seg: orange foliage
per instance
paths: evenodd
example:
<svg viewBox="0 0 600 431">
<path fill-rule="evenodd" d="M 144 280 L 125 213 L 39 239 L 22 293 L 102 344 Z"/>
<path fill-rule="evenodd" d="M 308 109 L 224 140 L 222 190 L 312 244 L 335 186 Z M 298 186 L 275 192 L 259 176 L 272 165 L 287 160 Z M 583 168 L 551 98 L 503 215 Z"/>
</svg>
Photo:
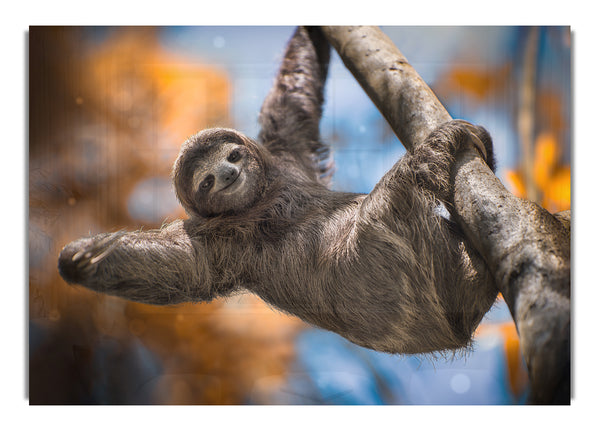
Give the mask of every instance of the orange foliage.
<svg viewBox="0 0 600 431">
<path fill-rule="evenodd" d="M 436 92 L 446 97 L 453 97 L 465 93 L 473 98 L 476 102 L 482 102 L 486 97 L 499 91 L 506 85 L 511 72 L 511 65 L 507 63 L 493 70 L 489 70 L 475 69 L 469 66 L 457 65 L 447 72 L 440 82 L 436 84 Z"/>
<path fill-rule="evenodd" d="M 560 147 L 554 135 L 546 132 L 538 135 L 535 141 L 533 169 L 533 179 L 536 187 L 541 193 L 541 199 L 540 204 L 552 213 L 570 209 L 570 198 L 571 176 L 570 167 L 566 165 L 561 165 L 560 158 Z M 524 176 L 521 171 L 507 171 L 506 176 L 512 188 L 512 192 L 516 195 L 527 199 Z"/>
<path fill-rule="evenodd" d="M 553 212 L 557 212 L 570 209 L 571 185 L 571 171 L 569 166 L 562 166 L 557 168 L 554 174 L 551 178 L 547 187 L 544 198 L 541 205 Z"/>
<path fill-rule="evenodd" d="M 538 136 L 535 143 L 534 164 L 533 166 L 534 180 L 537 187 L 543 190 L 547 187 L 550 181 L 552 173 L 552 169 L 556 166 L 558 159 L 558 148 L 553 136 L 547 133 L 543 133 Z"/>
<path fill-rule="evenodd" d="M 156 33 L 151 29 L 140 29 L 117 33 L 103 44 L 99 50 L 94 52 L 87 63 L 85 72 L 90 81 L 101 87 L 87 87 L 87 96 L 93 98 L 95 104 L 104 104 L 109 112 L 122 118 L 127 115 L 129 127 L 151 127 L 160 130 L 161 134 L 168 133 L 161 140 L 171 139 L 178 143 L 198 130 L 200 124 L 221 124 L 228 121 L 229 82 L 224 77 L 224 72 L 199 66 L 187 59 L 175 56 L 159 48 Z M 135 118 L 143 112 L 151 118 Z M 152 123 L 145 122 L 153 119 Z"/>
<path fill-rule="evenodd" d="M 243 295 L 228 302 L 220 301 L 202 305 L 190 304 L 166 308 L 133 303 L 127 303 L 125 311 L 129 331 L 140 339 L 161 358 L 164 371 L 157 379 L 156 402 L 171 404 L 235 404 L 251 396 L 254 402 L 270 402 L 269 395 L 285 383 L 285 373 L 289 362 L 294 356 L 294 335 L 301 324 L 299 320 L 290 318 L 267 309 L 262 301 L 251 295 Z M 264 387 L 263 381 L 270 381 L 270 387 Z"/>
</svg>

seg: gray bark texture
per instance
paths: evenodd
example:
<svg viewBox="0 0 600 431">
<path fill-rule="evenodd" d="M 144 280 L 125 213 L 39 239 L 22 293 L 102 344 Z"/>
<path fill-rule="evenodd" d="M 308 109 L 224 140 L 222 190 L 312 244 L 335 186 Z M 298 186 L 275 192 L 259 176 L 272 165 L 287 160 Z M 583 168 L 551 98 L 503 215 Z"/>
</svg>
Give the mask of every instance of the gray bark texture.
<svg viewBox="0 0 600 431">
<path fill-rule="evenodd" d="M 529 402 L 537 404 L 569 404 L 571 380 L 570 323 L 570 210 L 553 215 L 534 203 L 518 198 L 509 193 L 473 148 L 458 155 L 453 174 L 455 190 L 453 216 L 461 226 L 469 243 L 482 255 L 511 311 L 519 334 L 521 349 L 528 368 L 531 387 Z M 434 94 L 385 34 L 378 27 L 352 27 L 332 26 L 323 27 L 325 34 L 348 68 L 387 120 L 398 137 L 409 151 L 439 125 L 452 119 Z"/>
</svg>

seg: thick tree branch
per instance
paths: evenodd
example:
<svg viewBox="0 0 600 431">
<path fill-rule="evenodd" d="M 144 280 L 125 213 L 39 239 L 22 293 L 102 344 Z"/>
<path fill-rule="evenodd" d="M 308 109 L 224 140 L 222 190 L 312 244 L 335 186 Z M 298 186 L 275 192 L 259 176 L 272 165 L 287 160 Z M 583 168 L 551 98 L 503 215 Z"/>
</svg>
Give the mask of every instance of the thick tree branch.
<svg viewBox="0 0 600 431">
<path fill-rule="evenodd" d="M 471 245 L 482 255 L 491 271 L 510 309 L 520 335 L 521 348 L 529 370 L 531 385 L 531 401 L 535 403 L 568 403 L 570 398 L 570 213 L 552 215 L 534 203 L 517 198 L 509 193 L 473 149 L 459 154 L 453 175 L 455 187 L 453 216 L 459 221 Z M 389 39 L 377 27 L 324 27 L 324 32 L 346 65 L 384 116 L 407 149 L 422 141 L 439 125 L 450 120 L 450 116 L 435 96 Z"/>
<path fill-rule="evenodd" d="M 530 401 L 543 404 L 568 403 L 570 398 L 570 212 L 554 216 L 536 204 L 516 197 L 508 192 L 475 151 L 471 150 L 458 155 L 454 173 L 456 217 L 471 243 L 484 256 L 507 303 L 519 332 L 521 347 L 529 372 L 531 383 Z"/>
</svg>

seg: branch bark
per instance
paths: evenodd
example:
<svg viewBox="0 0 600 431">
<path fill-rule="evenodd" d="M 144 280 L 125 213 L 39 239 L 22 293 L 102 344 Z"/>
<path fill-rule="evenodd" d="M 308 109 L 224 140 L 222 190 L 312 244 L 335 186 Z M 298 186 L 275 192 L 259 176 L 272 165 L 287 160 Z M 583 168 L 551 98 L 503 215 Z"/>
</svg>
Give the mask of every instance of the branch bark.
<svg viewBox="0 0 600 431">
<path fill-rule="evenodd" d="M 528 367 L 531 385 L 530 402 L 542 404 L 569 403 L 570 397 L 570 212 L 552 215 L 534 203 L 517 198 L 509 193 L 474 150 L 459 153 L 453 174 L 455 187 L 453 215 L 461 225 L 471 246 L 481 254 L 492 272 L 513 316 L 520 338 L 521 349 Z M 409 151 L 439 125 L 452 118 L 436 97 L 390 40 L 377 27 L 324 27 L 324 32 L 348 68 L 387 120 L 396 134 Z"/>
</svg>

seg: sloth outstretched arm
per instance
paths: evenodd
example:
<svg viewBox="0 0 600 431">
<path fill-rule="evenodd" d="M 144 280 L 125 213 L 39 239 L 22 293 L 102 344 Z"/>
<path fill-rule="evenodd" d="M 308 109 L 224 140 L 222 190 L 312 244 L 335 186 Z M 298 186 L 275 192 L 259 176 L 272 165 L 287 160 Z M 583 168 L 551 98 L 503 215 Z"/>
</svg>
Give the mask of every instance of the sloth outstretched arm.
<svg viewBox="0 0 600 431">
<path fill-rule="evenodd" d="M 59 258 L 59 272 L 66 282 L 80 284 L 99 292 L 119 296 L 137 302 L 157 304 L 169 304 L 190 301 L 209 301 L 218 293 L 212 289 L 211 271 L 206 262 L 206 254 L 201 242 L 193 240 L 188 233 L 185 221 L 177 221 L 158 230 L 106 233 L 74 241 L 64 247 Z M 222 285 L 223 295 L 227 289 Z"/>
</svg>

